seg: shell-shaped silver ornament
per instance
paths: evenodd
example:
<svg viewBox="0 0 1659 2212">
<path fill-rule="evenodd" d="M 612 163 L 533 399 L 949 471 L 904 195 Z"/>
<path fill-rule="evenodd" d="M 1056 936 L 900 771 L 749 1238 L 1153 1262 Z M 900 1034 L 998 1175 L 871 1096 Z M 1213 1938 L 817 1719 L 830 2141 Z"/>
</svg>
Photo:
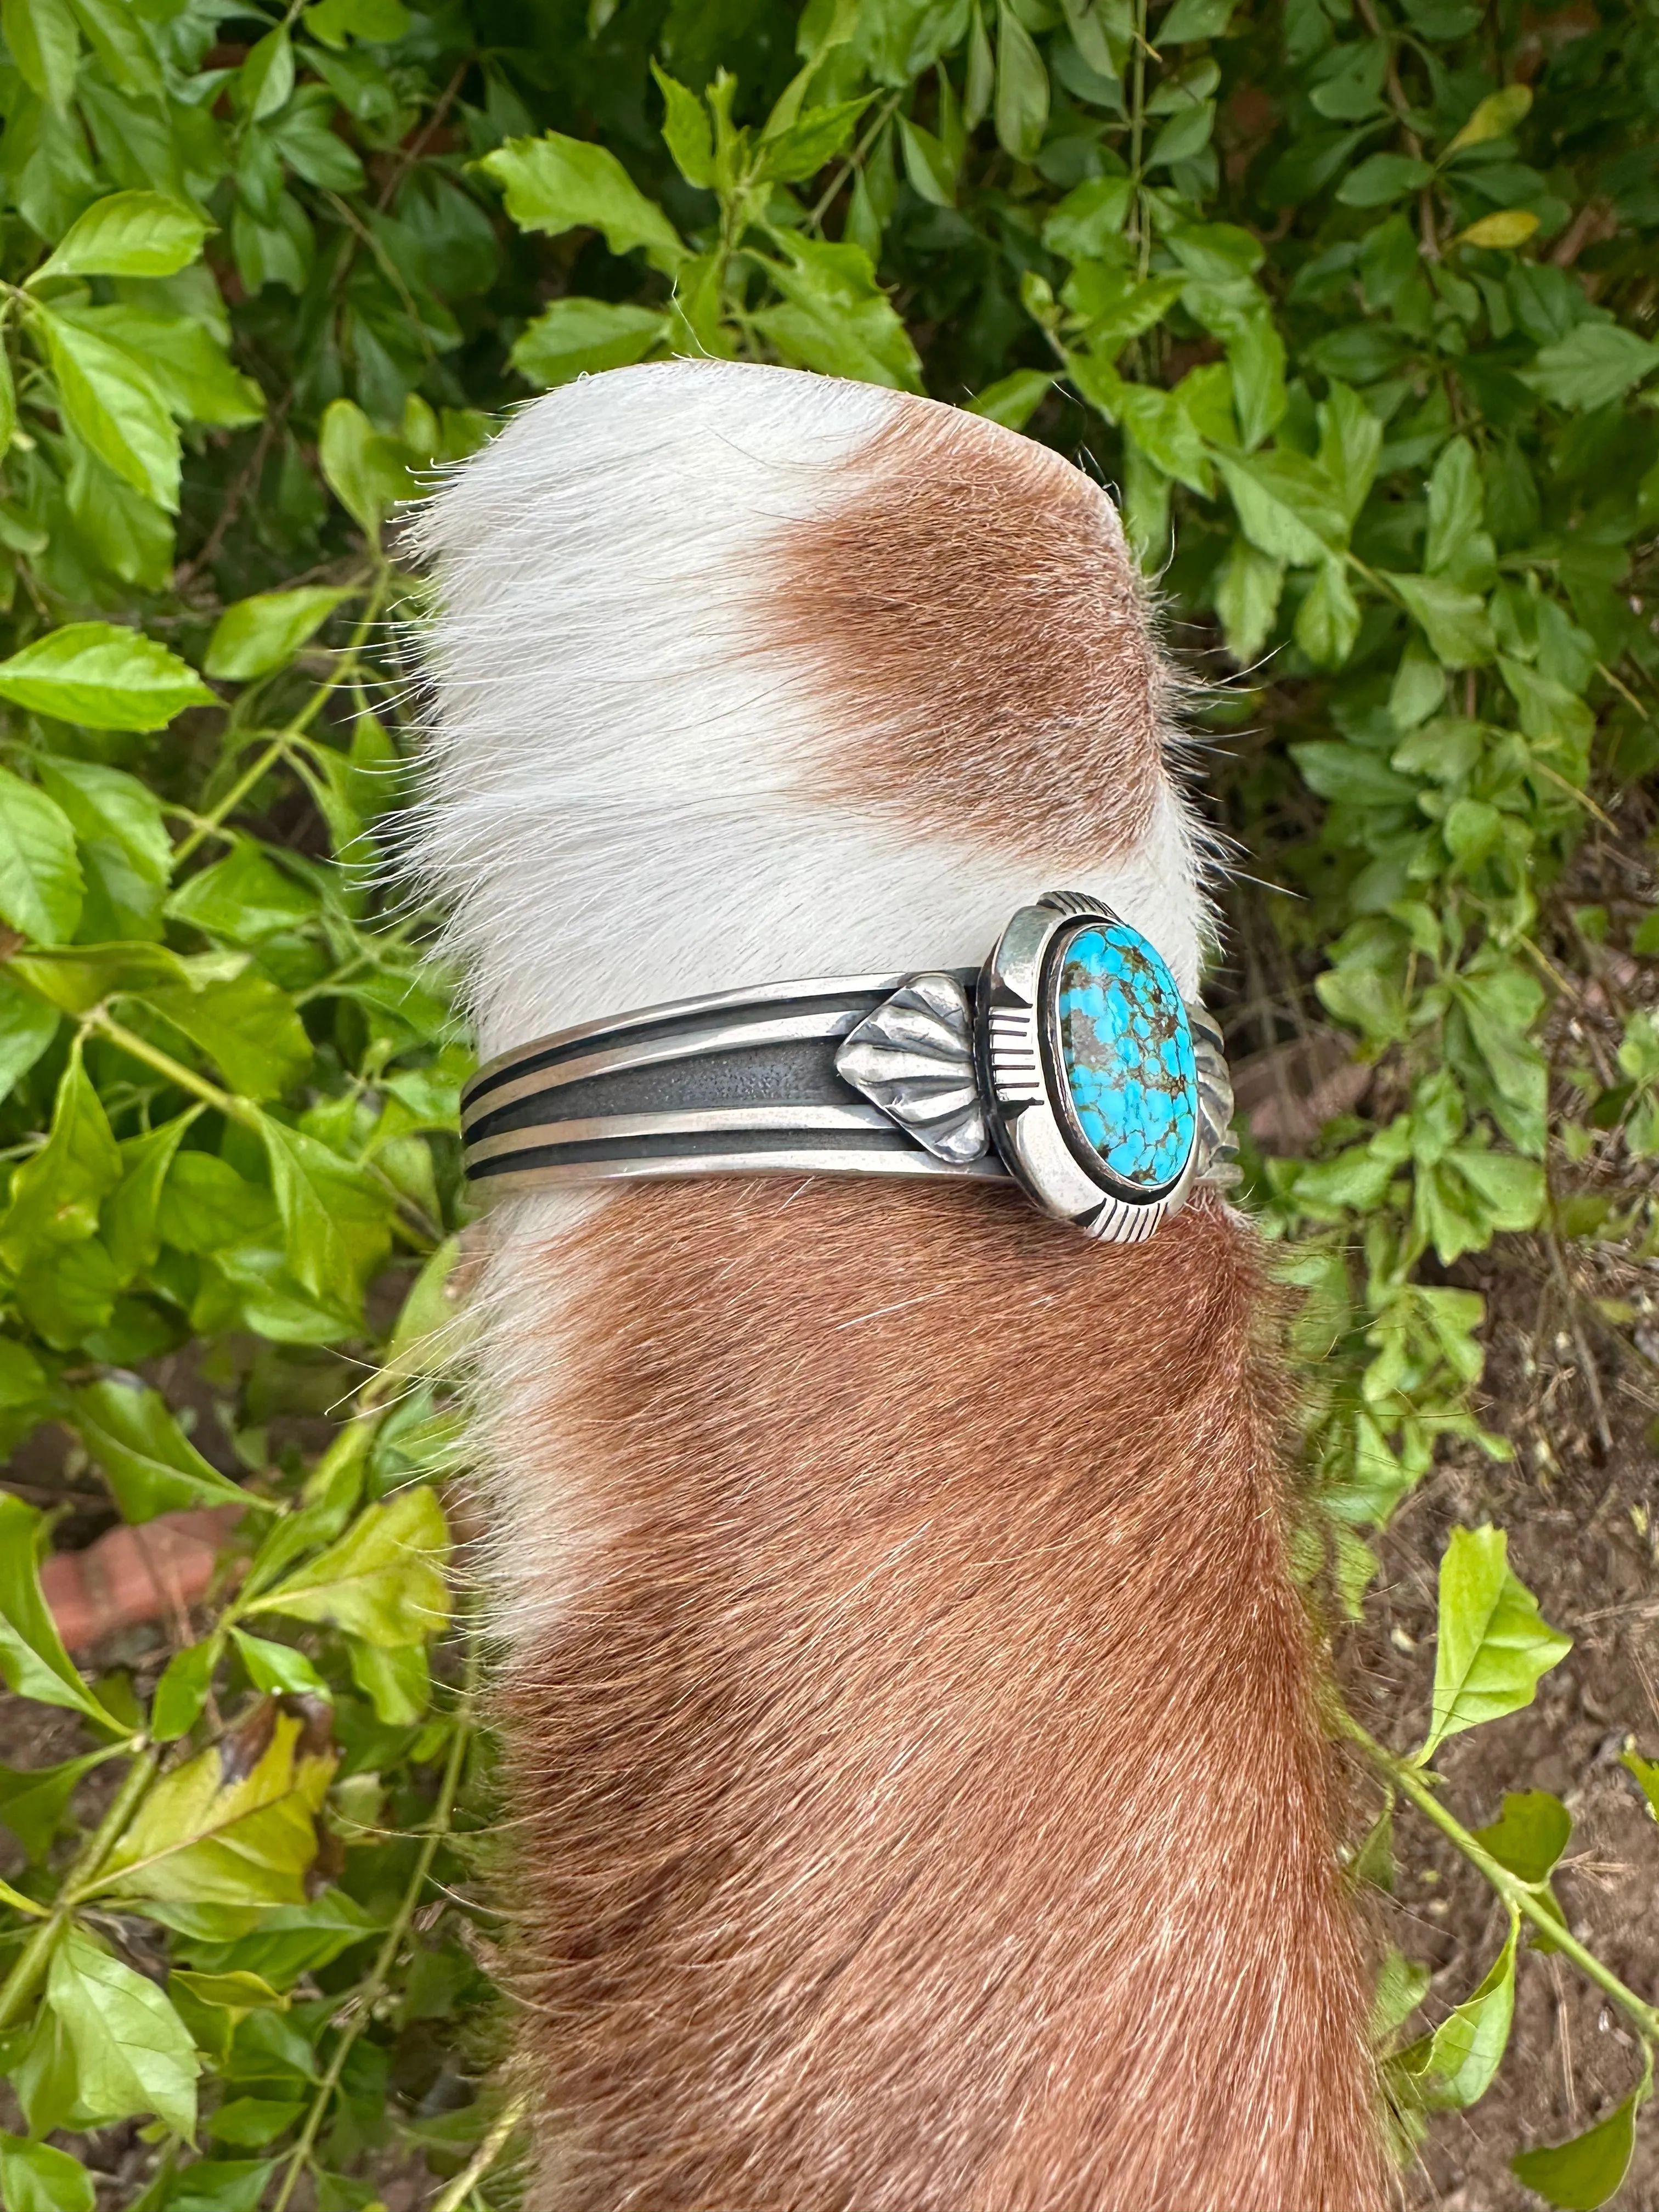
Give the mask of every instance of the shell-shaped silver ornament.
<svg viewBox="0 0 1659 2212">
<path fill-rule="evenodd" d="M 1231 1129 L 1235 1100 L 1221 1032 L 1214 1018 L 1201 1004 L 1188 1001 L 1187 1011 L 1194 1046 L 1198 1094 L 1197 1176 L 1213 1185 L 1228 1188 L 1242 1180 L 1237 1159 L 1237 1142 Z"/>
<path fill-rule="evenodd" d="M 837 1073 L 940 1160 L 961 1164 L 981 1158 L 989 1149 L 989 1137 L 978 1090 L 973 1049 L 973 1020 L 966 993 L 957 978 L 944 971 L 917 974 L 853 1030 L 836 1049 Z"/>
</svg>

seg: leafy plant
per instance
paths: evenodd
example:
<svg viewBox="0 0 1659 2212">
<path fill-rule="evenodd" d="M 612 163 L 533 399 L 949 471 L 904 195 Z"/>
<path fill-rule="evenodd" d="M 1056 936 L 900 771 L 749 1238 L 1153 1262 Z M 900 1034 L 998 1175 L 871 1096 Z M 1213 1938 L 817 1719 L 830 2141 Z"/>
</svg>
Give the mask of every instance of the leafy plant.
<svg viewBox="0 0 1659 2212">
<path fill-rule="evenodd" d="M 1304 1158 L 1255 1162 L 1255 1198 L 1304 1297 L 1298 1340 L 1316 1364 L 1307 1562 L 1357 1613 L 1376 1564 L 1368 1542 L 1452 1435 L 1504 1455 L 1478 1417 L 1482 1298 L 1447 1272 L 1505 1233 L 1621 1230 L 1560 1177 L 1600 1127 L 1653 1151 L 1659 1048 L 1632 1014 L 1614 1082 L 1583 1078 L 1588 1121 L 1553 1119 L 1542 1034 L 1559 977 L 1540 940 L 1540 910 L 1601 790 L 1656 767 L 1649 581 L 1659 515 L 1652 260 L 1659 57 L 1650 4 L 1547 18 L 1451 0 L 823 0 L 758 10 L 743 0 L 538 0 L 513 10 L 343 0 L 240 15 L 210 0 L 5 0 L 0 252 L 0 1424 L 31 1471 L 0 1504 L 0 1676 L 56 1724 L 51 1764 L 0 1775 L 0 1814 L 27 1859 L 0 1897 L 0 2047 L 27 2133 L 0 2140 L 0 2193 L 86 2212 L 88 2172 L 43 2135 L 143 2120 L 146 2212 L 179 2203 L 362 2205 L 389 2135 L 451 2173 L 445 2212 L 497 2188 L 517 2115 L 458 2054 L 456 2026 L 489 2009 L 490 1919 L 470 1883 L 489 1779 L 473 1716 L 478 1630 L 445 1571 L 458 1088 L 469 1066 L 412 915 L 383 899 L 376 826 L 400 796 L 404 741 L 386 625 L 419 597 L 398 565 L 392 511 L 527 389 L 675 350 L 757 357 L 935 394 L 1092 459 L 1170 605 L 1231 661 L 1203 717 L 1232 747 L 1224 805 L 1258 871 L 1303 894 L 1251 924 L 1376 1070 L 1370 1097 Z M 1629 2100 L 1576 2143 L 1516 2161 L 1549 2203 L 1599 2203 L 1619 2185 L 1651 2073 L 1654 2016 L 1571 1936 L 1549 1887 L 1565 1810 L 1525 1790 L 1485 1830 L 1454 1820 L 1425 1762 L 1450 1735 L 1512 1711 L 1561 1651 L 1489 1528 L 1451 1540 L 1428 1738 L 1409 1759 L 1350 1727 L 1379 1778 L 1478 1865 L 1510 1910 L 1492 1970 L 1440 2027 L 1400 2046 L 1422 1978 L 1391 1962 L 1378 2013 L 1403 2132 L 1481 2094 L 1501 2060 L 1524 1942 L 1553 1943 L 1632 2019 L 1646 2057 Z M 84 1510 L 94 1482 L 122 1519 L 222 1507 L 225 1567 L 195 1634 L 92 1680 L 61 1647 L 34 1571 L 53 1505 Z"/>
</svg>

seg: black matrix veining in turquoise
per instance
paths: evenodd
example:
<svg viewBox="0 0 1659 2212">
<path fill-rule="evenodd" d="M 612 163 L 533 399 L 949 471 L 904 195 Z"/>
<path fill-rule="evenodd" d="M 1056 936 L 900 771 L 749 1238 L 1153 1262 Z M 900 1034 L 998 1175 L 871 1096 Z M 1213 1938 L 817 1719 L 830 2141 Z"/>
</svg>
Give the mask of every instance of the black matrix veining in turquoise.
<svg viewBox="0 0 1659 2212">
<path fill-rule="evenodd" d="M 1196 1074 L 1191 1033 L 1179 991 L 1165 963 L 1145 937 L 1120 921 L 1085 925 L 1063 946 L 1059 986 L 1059 1030 L 1065 1073 L 1078 1119 L 1090 1142 L 1115 1176 L 1143 1188 L 1158 1188 L 1175 1182 L 1186 1164 L 1196 1134 Z"/>
</svg>

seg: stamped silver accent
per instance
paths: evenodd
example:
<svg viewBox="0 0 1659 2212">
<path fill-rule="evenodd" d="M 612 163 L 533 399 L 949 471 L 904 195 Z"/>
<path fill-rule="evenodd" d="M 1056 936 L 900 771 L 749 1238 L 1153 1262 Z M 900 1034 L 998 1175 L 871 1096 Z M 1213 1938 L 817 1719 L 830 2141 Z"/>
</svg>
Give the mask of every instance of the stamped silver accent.
<svg viewBox="0 0 1659 2212">
<path fill-rule="evenodd" d="M 974 1053 L 972 1014 L 965 988 L 957 977 L 945 972 L 919 973 L 848 1035 L 836 1051 L 837 1073 L 939 1159 L 963 1164 L 984 1157 L 991 1146 L 979 1095 Z"/>
<path fill-rule="evenodd" d="M 1194 1044 L 1199 1103 L 1196 1178 L 1221 1188 L 1235 1188 L 1243 1177 L 1237 1161 L 1237 1143 L 1232 1130 L 1234 1097 L 1222 1033 L 1212 1015 L 1200 1002 L 1185 1001 Z"/>
</svg>

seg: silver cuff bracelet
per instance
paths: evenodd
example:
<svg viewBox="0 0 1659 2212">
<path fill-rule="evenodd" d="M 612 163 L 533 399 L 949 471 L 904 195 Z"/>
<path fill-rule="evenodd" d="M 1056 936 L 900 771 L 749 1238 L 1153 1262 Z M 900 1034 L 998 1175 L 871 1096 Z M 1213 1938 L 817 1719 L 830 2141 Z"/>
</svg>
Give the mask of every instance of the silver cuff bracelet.
<svg viewBox="0 0 1659 2212">
<path fill-rule="evenodd" d="M 1140 1242 L 1183 1203 L 1195 1181 L 1236 1181 L 1229 1131 L 1233 1101 L 1219 1030 L 1201 1006 L 1183 1001 L 1164 962 L 1147 940 L 1088 894 L 1054 891 L 1014 915 L 982 969 L 786 982 L 675 1002 L 556 1033 L 496 1058 L 479 1071 L 462 1097 L 465 1170 L 482 1195 L 629 1179 L 727 1174 L 847 1174 L 1012 1178 L 1042 1211 L 1105 1241 Z"/>
</svg>

